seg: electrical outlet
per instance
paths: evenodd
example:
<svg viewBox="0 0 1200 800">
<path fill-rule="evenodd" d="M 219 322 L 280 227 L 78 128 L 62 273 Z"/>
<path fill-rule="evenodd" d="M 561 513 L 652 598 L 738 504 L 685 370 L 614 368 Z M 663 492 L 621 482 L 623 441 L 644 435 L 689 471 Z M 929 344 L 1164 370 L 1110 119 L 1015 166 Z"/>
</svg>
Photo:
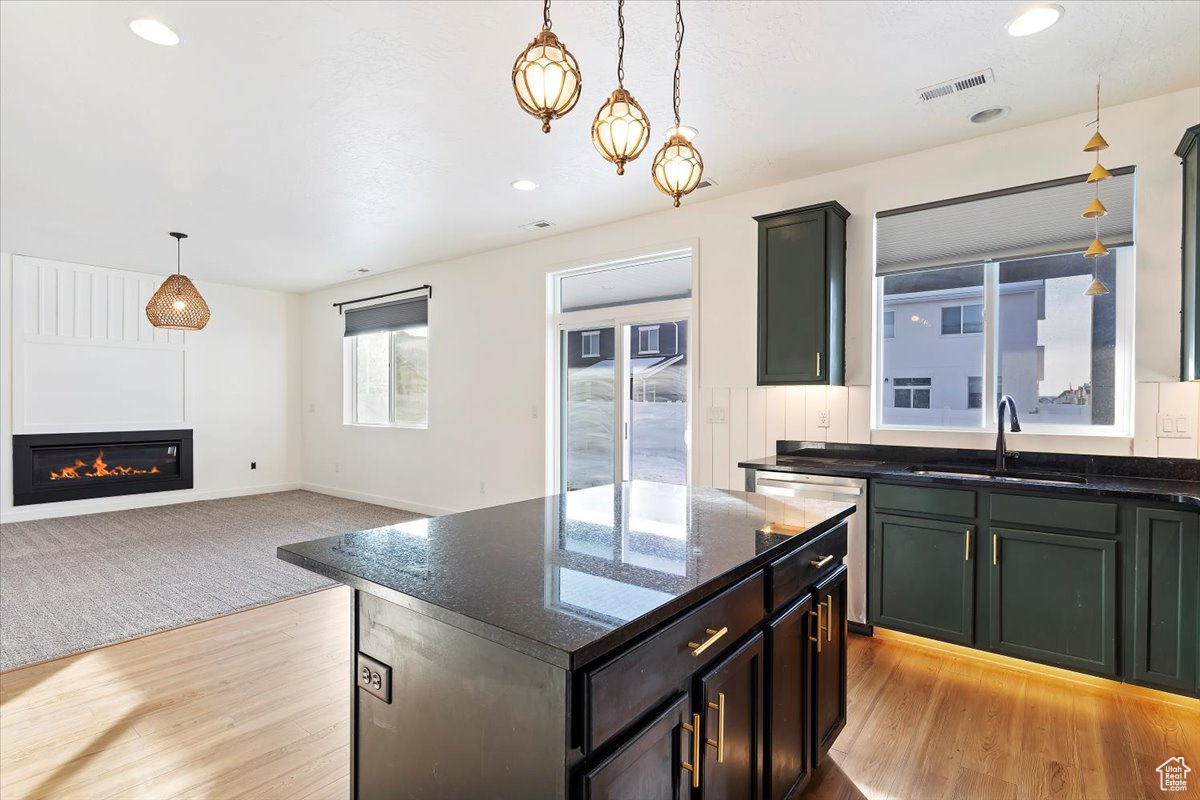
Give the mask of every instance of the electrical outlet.
<svg viewBox="0 0 1200 800">
<path fill-rule="evenodd" d="M 308 405 L 308 409 L 310 413 L 311 413 L 315 412 L 316 408 L 316 407 L 315 403 L 309 403 Z"/>
<path fill-rule="evenodd" d="M 531 406 L 531 419 L 538 419 L 538 406 L 535 404 Z"/>
<path fill-rule="evenodd" d="M 252 470 L 256 470 L 257 466 L 256 462 L 252 461 L 251 463 L 250 461 L 250 469 Z"/>
<path fill-rule="evenodd" d="M 340 463 L 335 462 L 334 467 L 334 472 L 336 473 L 340 473 Z"/>
<path fill-rule="evenodd" d="M 728 420 L 728 409 L 724 407 L 710 407 L 707 411 L 707 421 L 710 423 L 725 424 Z"/>
<path fill-rule="evenodd" d="M 824 428 L 830 428 L 830 413 L 828 409 L 817 409 L 817 427 Z"/>
<path fill-rule="evenodd" d="M 486 489 L 485 482 L 480 480 L 479 489 L 480 494 L 485 494 Z"/>
<path fill-rule="evenodd" d="M 1160 413 L 1157 417 L 1157 438 L 1178 438 L 1185 439 L 1193 437 L 1192 428 L 1192 421 L 1190 416 L 1170 413 Z"/>
<path fill-rule="evenodd" d="M 360 652 L 357 654 L 356 675 L 358 687 L 379 698 L 385 703 L 391 704 L 391 668 L 384 664 Z"/>
</svg>

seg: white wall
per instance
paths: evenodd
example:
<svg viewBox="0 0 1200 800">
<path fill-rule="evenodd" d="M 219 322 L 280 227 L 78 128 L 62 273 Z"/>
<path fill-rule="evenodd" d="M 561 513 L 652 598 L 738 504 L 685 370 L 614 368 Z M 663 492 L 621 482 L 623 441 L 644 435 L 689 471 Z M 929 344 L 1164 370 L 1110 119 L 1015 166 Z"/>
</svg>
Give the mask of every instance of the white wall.
<svg viewBox="0 0 1200 800">
<path fill-rule="evenodd" d="M 664 198 L 664 212 L 449 261 L 415 267 L 310 293 L 303 298 L 303 473 L 305 483 L 320 489 L 433 511 L 469 508 L 541 494 L 546 486 L 547 272 L 695 243 L 699 262 L 699 421 L 707 403 L 730 409 L 728 424 L 697 424 L 695 479 L 700 484 L 739 486 L 736 457 L 765 455 L 780 437 L 990 448 L 992 436 L 979 433 L 923 433 L 870 431 L 873 214 L 877 211 L 1086 172 L 1090 165 L 1081 148 L 1088 115 L 1080 115 L 706 202 L 697 194 L 676 211 Z M 1193 431 L 1200 412 L 1200 385 L 1178 385 L 1181 190 L 1179 163 L 1172 153 L 1183 131 L 1200 116 L 1200 88 L 1104 110 L 1104 134 L 1113 147 L 1105 153 L 1107 166 L 1137 165 L 1136 435 L 1133 439 L 1017 435 L 1017 446 L 1032 450 L 1198 457 L 1197 439 L 1156 440 L 1152 432 L 1159 406 L 1191 415 Z M 791 389 L 755 387 L 756 231 L 753 215 L 836 199 L 853 213 L 848 225 L 846 387 Z M 428 431 L 363 429 L 342 425 L 340 320 L 330 303 L 425 283 L 435 287 L 431 305 L 431 413 Z M 818 408 L 831 409 L 831 428 L 816 428 L 805 415 Z"/>
<path fill-rule="evenodd" d="M 197 282 L 212 311 L 212 322 L 201 332 L 185 334 L 145 331 L 142 290 L 156 288 L 162 277 L 108 269 L 27 259 L 0 253 L 0 437 L 0 515 L 7 521 L 126 508 L 298 487 L 300 480 L 300 299 L 298 295 Z M 131 287 L 124 311 L 131 326 L 131 345 L 182 355 L 186 363 L 185 418 L 167 417 L 149 427 L 191 427 L 194 431 L 194 486 L 193 490 L 16 507 L 12 506 L 11 437 L 13 432 L 67 430 L 97 423 L 83 407 L 88 387 L 80 387 L 79 421 L 39 422 L 38 409 L 27 409 L 14 420 L 14 393 L 25 392 L 22 375 L 31 373 L 14 358 L 14 343 L 25 341 L 26 324 L 14 331 L 13 320 L 27 317 L 24 299 L 14 292 L 14 270 L 39 269 L 64 276 L 95 275 L 107 282 L 121 280 Z M 82 353 L 95 352 L 95 344 L 81 326 L 54 327 L 53 342 Z M 64 280 L 56 297 L 42 298 L 58 309 L 69 309 L 72 321 L 80 319 L 71 308 L 73 284 Z M 122 420 L 109 413 L 104 426 L 137 428 L 136 420 Z M 71 384 L 71 376 L 41 373 L 37 379 Z M 163 369 L 162 381 L 178 381 L 178 372 Z M 79 306 L 78 315 L 87 315 L 86 305 Z"/>
</svg>

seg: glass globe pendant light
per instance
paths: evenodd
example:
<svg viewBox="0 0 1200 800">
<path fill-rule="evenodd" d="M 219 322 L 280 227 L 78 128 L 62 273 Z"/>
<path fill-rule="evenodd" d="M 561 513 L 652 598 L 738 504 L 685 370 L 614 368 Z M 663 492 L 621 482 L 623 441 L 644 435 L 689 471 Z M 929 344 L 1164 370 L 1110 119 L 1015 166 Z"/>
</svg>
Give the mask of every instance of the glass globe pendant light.
<svg viewBox="0 0 1200 800">
<path fill-rule="evenodd" d="M 645 148 L 649 138 L 650 124 L 645 112 L 623 85 L 624 25 L 623 7 L 625 0 L 618 0 L 618 87 L 602 105 L 595 118 L 592 127 L 592 141 L 598 152 L 607 160 L 617 165 L 617 175 L 623 175 L 626 163 L 637 158 Z"/>
<path fill-rule="evenodd" d="M 581 87 L 581 77 L 578 65 L 574 57 L 551 31 L 550 0 L 544 0 L 544 15 L 543 28 L 517 58 L 514 64 L 512 78 L 514 90 L 520 107 L 531 115 L 542 120 L 542 132 L 550 133 L 550 120 L 561 117 L 573 109 L 579 99 Z"/>
<path fill-rule="evenodd" d="M 184 233 L 172 232 L 168 234 L 177 240 L 177 273 L 168 277 L 150 299 L 146 307 L 146 316 L 155 328 L 197 331 L 203 329 L 210 320 L 210 311 L 208 305 L 188 277 L 180 274 L 181 258 L 181 241 L 188 236 Z"/>
<path fill-rule="evenodd" d="M 673 93 L 675 126 L 668 132 L 667 140 L 656 155 L 652 167 L 652 176 L 655 186 L 664 193 L 671 196 L 675 207 L 680 207 L 680 198 L 694 190 L 699 183 L 703 173 L 703 162 L 699 152 L 691 143 L 691 138 L 680 124 L 680 64 L 684 27 L 680 0 L 676 0 L 676 43 Z"/>
</svg>

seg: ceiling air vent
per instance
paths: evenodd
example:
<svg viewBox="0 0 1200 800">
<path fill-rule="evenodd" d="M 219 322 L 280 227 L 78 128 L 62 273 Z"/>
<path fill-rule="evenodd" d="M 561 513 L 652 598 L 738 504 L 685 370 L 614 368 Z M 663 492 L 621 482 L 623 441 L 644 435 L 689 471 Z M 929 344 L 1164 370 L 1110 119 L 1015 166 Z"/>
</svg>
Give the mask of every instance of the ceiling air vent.
<svg viewBox="0 0 1200 800">
<path fill-rule="evenodd" d="M 545 229 L 551 227 L 554 223 L 544 220 L 539 220 L 519 226 L 523 230 L 535 231 Z"/>
<path fill-rule="evenodd" d="M 920 101 L 925 102 L 994 83 L 995 79 L 992 69 L 989 68 L 951 80 L 943 82 L 920 89 L 917 93 Z"/>
<path fill-rule="evenodd" d="M 704 178 L 697 184 L 696 189 L 698 190 L 707 188 L 719 185 L 716 181 L 710 178 Z"/>
</svg>

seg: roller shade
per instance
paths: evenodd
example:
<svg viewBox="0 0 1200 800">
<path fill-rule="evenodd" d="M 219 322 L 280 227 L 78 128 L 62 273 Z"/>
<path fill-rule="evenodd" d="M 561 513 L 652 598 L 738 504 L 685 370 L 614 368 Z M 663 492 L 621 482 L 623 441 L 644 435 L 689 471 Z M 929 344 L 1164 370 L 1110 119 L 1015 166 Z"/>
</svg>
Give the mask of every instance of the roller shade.
<svg viewBox="0 0 1200 800">
<path fill-rule="evenodd" d="M 877 213 L 877 276 L 976 263 L 1084 251 L 1094 236 L 1093 221 L 1080 216 L 1095 194 L 1094 185 L 1086 183 L 1086 174 L 1069 178 L 941 202 Z M 1134 167 L 1113 170 L 1113 177 L 1100 184 L 1100 195 L 1109 213 L 1099 220 L 1100 239 L 1109 247 L 1133 244 Z"/>
<path fill-rule="evenodd" d="M 421 297 L 344 310 L 345 336 L 349 337 L 372 332 L 400 330 L 428 326 L 428 297 Z"/>
</svg>

